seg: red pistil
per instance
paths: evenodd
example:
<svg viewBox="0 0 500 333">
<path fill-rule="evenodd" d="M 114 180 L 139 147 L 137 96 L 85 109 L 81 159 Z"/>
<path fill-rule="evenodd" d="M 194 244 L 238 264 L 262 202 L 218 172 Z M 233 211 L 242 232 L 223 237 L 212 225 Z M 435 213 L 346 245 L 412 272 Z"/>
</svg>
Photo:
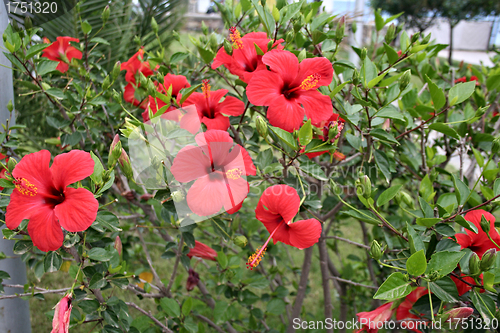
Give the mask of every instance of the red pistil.
<svg viewBox="0 0 500 333">
<path fill-rule="evenodd" d="M 257 248 L 256 252 L 250 256 L 247 262 L 247 269 L 253 270 L 253 268 L 257 267 L 265 254 L 269 242 L 278 229 L 283 225 L 285 221 L 283 219 L 282 221 L 273 231 L 268 238 L 265 243 L 261 248 Z"/>
</svg>

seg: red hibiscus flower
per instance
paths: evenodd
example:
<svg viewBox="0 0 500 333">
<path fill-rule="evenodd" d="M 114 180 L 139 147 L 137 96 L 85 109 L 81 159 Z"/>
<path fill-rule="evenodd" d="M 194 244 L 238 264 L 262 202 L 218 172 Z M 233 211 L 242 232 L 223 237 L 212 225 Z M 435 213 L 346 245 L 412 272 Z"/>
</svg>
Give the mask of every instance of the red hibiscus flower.
<svg viewBox="0 0 500 333">
<path fill-rule="evenodd" d="M 202 93 L 194 92 L 188 97 L 183 105 L 195 105 L 201 122 L 205 124 L 208 130 L 227 130 L 230 125 L 229 118 L 225 116 L 240 116 L 244 111 L 245 107 L 243 101 L 231 96 L 226 96 L 221 103 L 221 99 L 229 92 L 225 89 L 221 89 L 212 91 L 208 80 L 203 80 Z"/>
<path fill-rule="evenodd" d="M 344 127 L 344 120 L 338 116 L 340 115 L 334 113 L 328 120 L 324 120 L 320 122 L 311 124 L 320 130 L 319 131 L 323 134 L 315 135 L 315 138 L 325 141 L 327 141 L 329 137 L 329 133 L 330 129 L 337 128 L 337 133 L 335 137 L 330 140 L 333 143 L 339 138 Z M 309 153 L 305 153 L 310 159 L 328 152 L 330 151 L 326 150 L 324 151 Z"/>
<path fill-rule="evenodd" d="M 209 260 L 215 261 L 217 256 L 217 252 L 210 247 L 198 241 L 195 241 L 195 247 L 191 249 L 187 255 L 189 258 L 196 257 L 204 259 Z"/>
<path fill-rule="evenodd" d="M 125 101 L 140 107 L 144 109 L 147 107 L 147 99 L 141 100 L 137 99 L 135 95 L 137 89 L 140 85 L 136 79 L 136 75 L 139 71 L 146 77 L 153 75 L 153 72 L 150 67 L 149 62 L 144 61 L 144 50 L 142 47 L 138 52 L 131 57 L 128 61 L 121 64 L 121 70 L 126 70 L 125 79 L 128 83 L 124 91 L 124 99 Z"/>
<path fill-rule="evenodd" d="M 394 309 L 392 309 L 393 302 L 389 302 L 369 312 L 361 312 L 356 314 L 358 318 L 358 322 L 362 325 L 362 328 L 355 332 L 358 333 L 364 331 L 371 333 L 377 333 L 378 331 L 377 327 L 377 323 L 383 323 L 390 319 L 394 313 Z"/>
<path fill-rule="evenodd" d="M 470 79 L 467 79 L 466 76 L 462 76 L 464 77 L 459 78 L 454 81 L 455 84 L 459 83 L 463 83 L 472 81 L 476 81 L 476 86 L 479 86 L 480 84 L 478 80 L 477 76 L 471 76 Z"/>
<path fill-rule="evenodd" d="M 471 284 L 476 284 L 475 279 L 462 273 L 460 273 L 460 278 L 462 279 L 459 279 L 452 275 L 450 275 L 451 278 L 454 282 L 457 288 L 457 289 L 459 296 L 461 296 L 472 289 L 472 286 L 462 281 L 465 281 Z M 481 282 L 483 278 L 483 274 L 480 274 L 479 278 Z M 480 291 L 481 293 L 486 292 L 484 291 L 486 290 L 482 289 Z"/>
<path fill-rule="evenodd" d="M 59 36 L 51 45 L 44 49 L 42 56 L 51 60 L 56 61 L 60 61 L 56 69 L 64 74 L 69 68 L 69 64 L 73 58 L 80 59 L 82 58 L 82 52 L 77 49 L 69 44 L 71 42 L 79 42 L 79 39 L 74 38 L 65 36 L 63 37 Z"/>
<path fill-rule="evenodd" d="M 64 237 L 61 227 L 70 232 L 77 232 L 86 230 L 95 220 L 99 204 L 91 192 L 83 188 L 75 188 L 67 186 L 87 177 L 93 173 L 94 163 L 89 153 L 80 150 L 76 150 L 56 156 L 49 169 L 49 165 L 51 156 L 49 151 L 43 150 L 24 156 L 11 173 L 15 180 L 16 189 L 12 192 L 10 202 L 7 208 L 6 217 L 6 224 L 9 229 L 16 229 L 23 219 L 29 219 L 28 230 L 34 245 L 42 251 L 54 251 L 61 247 Z"/>
<path fill-rule="evenodd" d="M 315 219 L 302 220 L 292 223 L 292 220 L 298 212 L 300 205 L 300 198 L 295 189 L 287 185 L 274 185 L 266 189 L 259 200 L 256 210 L 255 209 L 256 218 L 262 222 L 270 234 L 264 245 L 248 258 L 247 268 L 252 269 L 258 265 L 265 253 L 268 244 L 272 237 L 274 245 L 279 241 L 303 250 L 317 243 L 322 231 L 321 223 Z"/>
<path fill-rule="evenodd" d="M 220 48 L 212 64 L 212 69 L 215 69 L 223 65 L 233 74 L 238 76 L 244 82 L 249 83 L 254 73 L 257 71 L 266 69 L 266 67 L 262 61 L 262 55 L 258 55 L 255 46 L 256 44 L 265 54 L 268 49 L 268 44 L 270 40 L 265 32 L 255 32 L 249 33 L 242 37 L 237 29 L 233 27 L 228 30 L 230 30 L 230 35 L 229 37 L 232 42 L 233 51 L 232 55 L 228 55 L 224 49 L 225 48 Z M 272 47 L 280 50 L 284 48 L 280 44 L 284 41 L 281 39 L 275 42 Z"/>
<path fill-rule="evenodd" d="M 403 322 L 405 322 L 405 327 L 409 330 L 419 333 L 422 332 L 416 328 L 426 326 L 425 321 L 419 320 L 414 319 L 420 319 L 420 317 L 410 312 L 413 306 L 417 301 L 421 297 L 428 294 L 427 288 L 423 287 L 418 287 L 412 291 L 398 307 L 396 311 L 396 320 Z"/>
<path fill-rule="evenodd" d="M 448 311 L 442 315 L 446 318 L 447 317 L 446 321 L 451 322 L 458 322 L 462 321 L 472 315 L 474 311 L 474 309 L 469 307 L 458 307 L 460 308 L 455 308 Z"/>
<path fill-rule="evenodd" d="M 495 217 L 490 213 L 480 209 L 466 213 L 464 219 L 474 224 L 478 230 L 478 234 L 466 229 L 466 234 L 460 233 L 455 234 L 458 244 L 460 244 L 462 249 L 469 248 L 481 258 L 486 251 L 492 248 L 500 249 L 489 239 L 487 235 L 482 229 L 480 225 L 481 219 L 483 215 L 490 224 L 490 230 L 489 234 L 496 244 L 500 244 L 500 236 L 495 227 Z"/>
<path fill-rule="evenodd" d="M 0 153 L 0 159 L 5 166 L 7 166 L 7 164 L 9 159 L 10 158 Z M 7 169 L 3 168 L 0 171 L 0 178 L 6 179 L 5 172 L 6 174 Z M 4 188 L 0 186 L 0 191 L 4 189 Z"/>
<path fill-rule="evenodd" d="M 70 295 L 67 295 L 60 300 L 55 307 L 55 310 L 52 324 L 52 328 L 51 333 L 68 333 L 69 329 L 70 317 L 72 309 L 72 304 Z"/>
<path fill-rule="evenodd" d="M 168 73 L 164 78 L 164 84 L 159 83 L 157 86 L 157 91 L 165 95 L 172 86 L 171 98 L 172 102 L 180 100 L 181 96 L 179 93 L 181 89 L 191 87 L 185 76 L 179 75 L 175 75 Z M 174 120 L 179 120 L 181 114 L 175 106 L 171 105 L 165 112 L 161 117 L 165 119 Z M 149 96 L 149 105 L 154 115 L 160 109 L 167 104 L 159 98 L 154 98 L 151 96 Z M 149 114 L 148 109 L 142 113 L 144 122 L 147 122 L 149 119 Z"/>
<path fill-rule="evenodd" d="M 267 117 L 271 125 L 279 127 L 290 132 L 299 128 L 303 124 L 304 115 L 315 123 L 328 119 L 333 113 L 331 99 L 317 91 L 318 87 L 331 84 L 333 74 L 333 68 L 329 60 L 325 58 L 313 58 L 305 59 L 299 64 L 298 58 L 291 52 L 283 50 L 271 50 L 262 57 L 263 63 L 270 67 L 270 71 L 266 70 L 258 71 L 254 74 L 247 88 L 247 94 L 249 101 L 255 105 L 268 106 Z"/>
<path fill-rule="evenodd" d="M 256 175 L 256 169 L 250 157 L 245 149 L 239 145 L 235 144 L 227 132 L 218 130 L 208 130 L 207 132 L 196 135 L 195 139 L 198 146 L 186 146 L 180 150 L 174 160 L 170 171 L 178 182 L 185 183 L 194 182 L 188 191 L 186 198 L 188 206 L 193 213 L 202 216 L 208 216 L 218 213 L 223 207 L 225 211 L 233 211 L 244 200 L 248 193 L 249 187 L 244 175 Z"/>
</svg>

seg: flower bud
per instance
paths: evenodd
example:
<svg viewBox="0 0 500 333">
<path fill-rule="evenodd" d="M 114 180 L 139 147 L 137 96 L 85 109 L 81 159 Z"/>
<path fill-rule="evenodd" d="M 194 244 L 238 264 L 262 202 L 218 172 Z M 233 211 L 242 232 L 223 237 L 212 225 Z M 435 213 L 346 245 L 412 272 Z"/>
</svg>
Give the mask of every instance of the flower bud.
<svg viewBox="0 0 500 333">
<path fill-rule="evenodd" d="M 108 76 L 107 75 L 103 81 L 102 86 L 103 90 L 107 90 L 109 88 L 110 84 L 110 80 L 109 75 Z"/>
<path fill-rule="evenodd" d="M 358 73 L 357 69 L 354 69 L 352 76 L 352 82 L 355 86 L 356 85 L 359 83 L 359 71 Z"/>
<path fill-rule="evenodd" d="M 9 112 L 12 112 L 14 107 L 13 108 L 13 104 L 12 100 L 8 100 L 10 101 L 7 103 L 7 108 Z"/>
<path fill-rule="evenodd" d="M 493 265 L 495 263 L 497 250 L 495 248 L 491 248 L 483 254 L 482 258 L 479 265 L 481 271 L 488 271 Z"/>
<path fill-rule="evenodd" d="M 426 276 L 430 282 L 432 282 L 438 279 L 440 276 L 439 272 L 435 270 L 432 270 L 432 271 L 428 273 L 430 274 L 426 274 Z"/>
<path fill-rule="evenodd" d="M 484 232 L 488 234 L 490 230 L 491 226 L 490 222 L 482 215 L 480 224 L 481 228 Z"/>
<path fill-rule="evenodd" d="M 272 15 L 273 17 L 276 22 L 278 22 L 280 19 L 280 12 L 276 6 L 274 5 L 273 4 Z"/>
<path fill-rule="evenodd" d="M 495 154 L 500 150 L 500 135 L 493 140 L 492 145 L 491 151 L 494 155 Z"/>
<path fill-rule="evenodd" d="M 113 89 L 112 96 L 115 101 L 120 104 L 121 102 L 121 94 L 117 92 L 117 91 Z"/>
<path fill-rule="evenodd" d="M 207 26 L 206 25 L 204 21 L 202 21 L 201 26 L 202 31 L 204 35 L 208 35 L 209 31 Z"/>
<path fill-rule="evenodd" d="M 132 180 L 133 178 L 133 172 L 131 164 L 128 156 L 123 148 L 122 147 L 120 158 L 119 157 L 118 162 L 120 165 L 121 169 L 127 178 L 127 179 Z"/>
<path fill-rule="evenodd" d="M 200 279 L 199 278 L 199 274 L 196 272 L 191 268 L 189 268 L 188 273 L 188 278 L 186 282 L 186 290 L 191 292 L 198 283 Z"/>
<path fill-rule="evenodd" d="M 371 182 L 368 176 L 364 175 L 357 179 L 355 183 L 358 195 L 360 195 L 367 199 L 371 197 Z"/>
<path fill-rule="evenodd" d="M 147 79 L 146 77 L 142 72 L 138 71 L 139 77 L 139 82 L 140 86 L 145 87 L 147 84 Z"/>
<path fill-rule="evenodd" d="M 101 15 L 101 17 L 104 25 L 107 22 L 110 16 L 110 9 L 108 4 L 104 9 Z"/>
<path fill-rule="evenodd" d="M 31 18 L 28 16 L 27 15 L 24 19 L 24 26 L 27 31 L 32 29 L 33 26 Z"/>
<path fill-rule="evenodd" d="M 111 144 L 109 153 L 108 158 L 108 168 L 112 168 L 117 162 L 121 155 L 122 146 L 118 134 L 116 134 Z"/>
<path fill-rule="evenodd" d="M 265 6 L 266 4 L 266 0 L 260 0 L 262 6 Z"/>
<path fill-rule="evenodd" d="M 395 199 L 398 204 L 403 203 L 405 204 L 412 209 L 414 209 L 414 201 L 410 194 L 405 191 L 400 191 L 396 194 Z"/>
<path fill-rule="evenodd" d="M 151 80 L 148 80 L 147 83 L 146 87 L 147 93 L 150 96 L 155 96 L 157 89 L 156 91 L 156 86 L 154 84 Z"/>
<path fill-rule="evenodd" d="M 261 137 L 262 136 L 265 139 L 267 137 L 268 133 L 268 127 L 266 122 L 259 116 L 257 116 L 256 121 L 256 127 L 257 131 Z"/>
<path fill-rule="evenodd" d="M 115 64 L 111 73 L 113 80 L 117 80 L 116 79 L 119 75 L 121 71 L 121 62 L 119 61 L 118 60 Z"/>
<path fill-rule="evenodd" d="M 364 46 L 364 48 L 362 48 L 360 53 L 360 57 L 362 61 L 365 60 L 365 59 L 367 55 L 367 50 Z"/>
<path fill-rule="evenodd" d="M 383 250 L 382 250 L 380 245 L 376 240 L 372 240 L 370 247 L 369 253 L 370 255 L 373 259 L 378 261 L 383 255 Z"/>
<path fill-rule="evenodd" d="M 119 236 L 116 236 L 114 243 L 114 247 L 117 251 L 120 256 L 122 253 L 122 244 L 121 240 Z"/>
<path fill-rule="evenodd" d="M 477 254 L 473 252 L 469 260 L 469 272 L 471 276 L 477 276 L 481 273 L 479 264 L 480 262 L 480 260 Z"/>
<path fill-rule="evenodd" d="M 158 33 L 158 26 L 157 22 L 154 17 L 152 17 L 151 22 L 151 27 L 153 31 L 155 34 L 156 36 Z"/>
<path fill-rule="evenodd" d="M 227 54 L 231 56 L 233 52 L 233 49 L 231 44 L 226 38 L 223 43 L 224 50 Z"/>
<path fill-rule="evenodd" d="M 395 36 L 396 31 L 396 27 L 393 22 L 388 28 L 385 36 L 385 40 L 387 44 L 390 44 L 393 40 Z"/>
<path fill-rule="evenodd" d="M 467 318 L 473 314 L 474 311 L 475 310 L 469 307 L 459 307 L 461 308 L 456 308 L 452 309 L 445 313 L 443 315 L 441 319 L 443 319 L 446 321 L 455 323 L 456 322 L 461 322 L 462 320 Z"/>
<path fill-rule="evenodd" d="M 180 191 L 176 191 L 171 194 L 172 200 L 176 203 L 182 202 L 184 200 L 184 196 L 182 192 Z"/>
<path fill-rule="evenodd" d="M 340 19 L 336 29 L 335 36 L 335 38 L 338 45 L 342 40 L 344 38 L 345 32 L 345 16 L 341 16 L 343 17 Z"/>
<path fill-rule="evenodd" d="M 242 235 L 238 235 L 240 236 L 236 236 L 233 240 L 234 244 L 242 248 L 243 248 L 247 245 L 248 241 L 246 237 Z"/>
<path fill-rule="evenodd" d="M 399 84 L 400 91 L 402 91 L 407 87 L 410 82 L 411 78 L 411 70 L 406 70 L 401 77 Z"/>
<path fill-rule="evenodd" d="M 13 157 L 9 157 L 7 164 L 8 171 L 12 174 L 13 171 L 17 163 L 17 162 Z"/>
<path fill-rule="evenodd" d="M 337 123 L 336 125 L 335 123 L 334 125 L 330 127 L 328 133 L 328 137 L 330 141 L 334 140 L 339 132 Z"/>
<path fill-rule="evenodd" d="M 289 31 L 286 35 L 285 39 L 286 43 L 290 43 L 294 40 L 294 36 L 295 37 L 293 32 L 291 31 Z"/>
</svg>

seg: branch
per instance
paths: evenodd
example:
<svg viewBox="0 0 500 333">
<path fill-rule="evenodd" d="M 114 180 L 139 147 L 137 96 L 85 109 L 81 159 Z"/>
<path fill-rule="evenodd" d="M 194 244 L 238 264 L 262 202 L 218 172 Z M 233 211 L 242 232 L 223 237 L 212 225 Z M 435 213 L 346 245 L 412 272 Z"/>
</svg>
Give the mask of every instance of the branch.
<svg viewBox="0 0 500 333">
<path fill-rule="evenodd" d="M 194 316 L 200 319 L 205 322 L 210 326 L 214 328 L 217 332 L 224 333 L 226 333 L 225 332 L 221 327 L 217 325 L 212 321 L 208 318 L 202 315 L 198 314 L 194 314 Z"/>
<path fill-rule="evenodd" d="M 320 260 L 320 264 L 322 279 L 323 290 L 324 302 L 324 311 L 325 319 L 333 320 L 332 316 L 333 308 L 330 290 L 330 286 L 329 282 L 330 278 L 328 272 L 327 260 L 328 258 L 326 243 L 325 238 L 324 240 L 323 234 L 320 238 L 318 243 Z M 333 333 L 333 328 L 331 328 L 326 330 L 327 333 Z"/>
<path fill-rule="evenodd" d="M 332 279 L 345 283 L 351 284 L 351 285 L 363 287 L 377 290 L 378 288 L 379 287 L 371 286 L 359 283 L 349 280 L 348 280 L 333 276 L 330 276 L 330 279 Z"/>
<path fill-rule="evenodd" d="M 163 332 L 169 333 L 173 333 L 173 331 L 169 329 L 166 325 L 163 324 L 150 313 L 152 312 L 146 311 L 135 304 L 130 302 L 125 302 L 126 305 L 134 308 L 148 317 L 160 327 L 161 327 Z"/>
<path fill-rule="evenodd" d="M 456 216 L 468 213 L 469 212 L 477 209 L 488 204 L 496 199 L 500 197 L 500 194 L 487 201 L 474 207 L 469 209 L 453 215 L 448 218 L 441 221 L 443 223 L 447 222 L 455 218 Z"/>
<path fill-rule="evenodd" d="M 52 289 L 45 289 L 37 287 L 30 287 L 30 288 L 33 292 L 19 294 L 11 295 L 0 296 L 0 300 L 7 299 L 11 299 L 28 296 L 32 296 L 35 292 L 33 290 L 37 290 L 36 294 L 45 294 L 60 293 L 64 293 L 72 289 L 70 288 Z M 4 287 L 11 288 L 17 288 L 24 289 L 24 285 L 14 285 L 2 283 L 1 285 Z"/>
<path fill-rule="evenodd" d="M 162 294 L 163 294 L 168 297 L 171 297 L 170 293 L 162 282 L 153 265 L 150 255 L 148 251 L 142 235 L 139 229 L 137 229 L 137 233 L 139 237 L 143 247 L 146 257 L 146 259 L 158 286 Z"/>
<path fill-rule="evenodd" d="M 438 116 L 447 111 L 450 109 L 450 106 L 448 106 L 437 114 L 436 114 L 427 120 L 423 122 L 418 126 L 403 133 L 399 135 L 395 138 L 397 140 L 406 135 L 422 127 Z"/>
</svg>

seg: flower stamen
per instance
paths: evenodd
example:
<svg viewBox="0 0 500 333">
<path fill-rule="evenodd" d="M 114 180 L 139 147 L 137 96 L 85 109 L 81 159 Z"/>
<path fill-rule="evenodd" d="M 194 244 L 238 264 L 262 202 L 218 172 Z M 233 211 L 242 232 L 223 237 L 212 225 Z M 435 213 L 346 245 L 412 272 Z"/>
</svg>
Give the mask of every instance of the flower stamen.
<svg viewBox="0 0 500 333">
<path fill-rule="evenodd" d="M 253 270 L 253 268 L 257 267 L 265 254 L 269 242 L 278 229 L 283 225 L 285 221 L 283 219 L 280 224 L 275 228 L 268 238 L 265 243 L 261 248 L 257 248 L 256 252 L 249 257 L 246 265 L 248 269 Z"/>
<path fill-rule="evenodd" d="M 14 183 L 17 189 L 22 195 L 35 196 L 37 193 L 37 187 L 36 187 L 26 179 L 24 178 L 19 178 L 15 179 L 13 183 Z"/>
<path fill-rule="evenodd" d="M 211 81 L 207 80 L 203 80 L 202 83 L 203 81 L 202 87 L 202 91 L 206 99 L 208 99 L 210 96 L 211 87 L 209 83 Z"/>
<path fill-rule="evenodd" d="M 304 79 L 300 85 L 300 88 L 304 90 L 308 90 L 316 88 L 316 87 L 318 83 L 321 78 L 321 75 L 317 73 L 313 73 L 315 74 L 309 75 L 305 80 Z"/>
<path fill-rule="evenodd" d="M 243 172 L 238 168 L 233 168 L 235 169 L 228 170 L 226 173 L 227 178 L 231 179 L 232 180 L 236 180 L 240 178 L 242 176 Z"/>
<path fill-rule="evenodd" d="M 232 43 L 233 49 L 242 49 L 244 45 L 243 46 L 242 38 L 239 31 L 234 27 L 232 27 L 229 29 L 230 33 L 229 37 Z"/>
</svg>

